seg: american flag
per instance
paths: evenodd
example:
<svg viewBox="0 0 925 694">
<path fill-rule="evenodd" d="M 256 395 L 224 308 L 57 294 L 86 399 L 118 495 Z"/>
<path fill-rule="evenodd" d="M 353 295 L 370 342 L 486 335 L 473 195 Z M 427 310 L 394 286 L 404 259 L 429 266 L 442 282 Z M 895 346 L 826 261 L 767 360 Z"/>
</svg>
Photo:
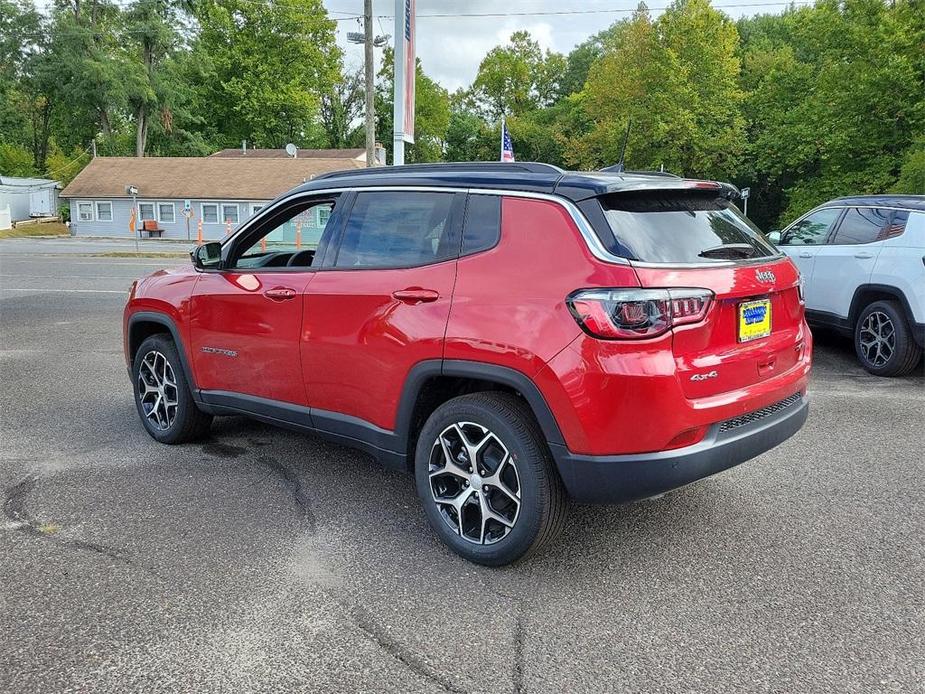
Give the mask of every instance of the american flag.
<svg viewBox="0 0 925 694">
<path fill-rule="evenodd" d="M 502 119 L 502 129 L 501 152 L 500 162 L 514 162 L 515 160 L 512 141 L 504 119 Z"/>
</svg>

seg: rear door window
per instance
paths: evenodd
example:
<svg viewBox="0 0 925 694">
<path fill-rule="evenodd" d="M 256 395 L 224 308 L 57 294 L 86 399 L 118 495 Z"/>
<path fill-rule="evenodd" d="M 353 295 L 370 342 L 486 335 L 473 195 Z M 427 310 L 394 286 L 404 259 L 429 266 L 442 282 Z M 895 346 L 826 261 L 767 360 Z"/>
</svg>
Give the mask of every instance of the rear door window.
<svg viewBox="0 0 925 694">
<path fill-rule="evenodd" d="M 456 257 L 459 251 L 458 225 L 453 223 L 451 217 L 455 193 L 442 193 L 399 191 L 391 192 L 358 192 L 349 216 L 334 264 L 338 268 L 396 268 L 421 266 Z"/>
<path fill-rule="evenodd" d="M 841 221 L 831 242 L 832 245 L 853 245 L 870 243 L 881 239 L 889 226 L 890 210 L 879 208 L 849 208 Z"/>
<path fill-rule="evenodd" d="M 779 254 L 762 233 L 727 200 L 716 197 L 714 193 L 657 191 L 652 193 L 630 195 L 620 194 L 601 197 L 605 216 L 617 241 L 628 250 L 632 258 L 645 262 L 672 263 L 705 263 L 773 257 Z"/>
</svg>

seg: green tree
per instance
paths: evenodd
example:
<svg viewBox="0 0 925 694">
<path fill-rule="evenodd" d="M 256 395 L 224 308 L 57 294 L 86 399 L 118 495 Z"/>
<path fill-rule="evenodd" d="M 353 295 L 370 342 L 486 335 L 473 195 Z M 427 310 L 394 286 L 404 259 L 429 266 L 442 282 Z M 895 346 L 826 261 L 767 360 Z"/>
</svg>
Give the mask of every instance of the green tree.
<svg viewBox="0 0 925 694">
<path fill-rule="evenodd" d="M 566 57 L 566 67 L 564 76 L 561 78 L 560 87 L 561 94 L 565 96 L 580 92 L 584 86 L 591 66 L 604 55 L 607 51 L 614 50 L 618 45 L 620 33 L 626 25 L 626 21 L 619 21 L 575 46 Z"/>
<path fill-rule="evenodd" d="M 789 10 L 782 15 L 739 21 L 743 37 L 743 83 L 749 94 L 744 109 L 749 125 L 748 167 L 743 167 L 746 178 L 755 180 L 768 223 L 785 223 L 816 204 L 839 195 L 882 192 L 896 186 L 914 139 L 925 131 L 925 14 L 920 0 L 897 0 L 889 5 L 877 0 L 823 0 L 814 7 Z"/>
<path fill-rule="evenodd" d="M 128 104 L 134 118 L 135 132 L 135 156 L 144 156 L 152 121 L 158 122 L 163 130 L 169 134 L 173 126 L 173 103 L 177 101 L 178 86 L 169 79 L 172 71 L 169 62 L 182 41 L 177 27 L 180 23 L 182 8 L 173 0 L 136 0 L 126 11 L 123 36 L 130 58 L 127 62 L 131 68 L 125 79 L 129 83 Z"/>
<path fill-rule="evenodd" d="M 415 110 L 414 143 L 405 146 L 405 163 L 415 163 L 437 161 L 443 159 L 448 127 L 450 120 L 450 99 L 448 91 L 424 73 L 420 60 L 416 60 L 415 88 Z M 376 125 L 377 139 L 387 146 L 392 143 L 393 123 L 393 53 L 390 48 L 383 51 L 383 61 L 377 77 L 376 107 Z"/>
<path fill-rule="evenodd" d="M 208 105 L 205 128 L 216 142 L 225 146 L 234 146 L 246 139 L 261 147 L 280 147 L 290 141 L 300 145 L 315 135 L 318 125 L 321 94 L 330 93 L 339 76 L 340 54 L 334 36 L 335 23 L 329 19 L 320 0 L 288 0 L 284 3 L 267 0 L 205 0 L 196 7 L 200 30 L 196 45 L 197 59 L 202 62 L 204 82 L 198 84 L 200 102 Z"/>
<path fill-rule="evenodd" d="M 363 70 L 359 69 L 343 75 L 330 91 L 321 95 L 320 121 L 325 134 L 326 146 L 332 148 L 345 148 L 356 139 L 355 133 L 359 127 L 356 122 L 363 113 L 365 105 L 365 80 Z"/>
<path fill-rule="evenodd" d="M 726 16 L 711 7 L 707 0 L 677 0 L 654 22 L 643 3 L 620 33 L 620 41 L 591 67 L 585 89 L 576 99 L 592 124 L 589 133 L 569 139 L 565 157 L 570 163 L 592 168 L 617 162 L 628 122 L 632 124 L 627 150 L 627 161 L 631 168 L 650 169 L 664 165 L 669 170 L 689 176 L 729 177 L 737 168 L 744 138 L 744 120 L 739 109 L 744 96 L 738 82 L 740 66 L 736 51 L 739 39 L 735 27 Z"/>
<path fill-rule="evenodd" d="M 21 145 L 11 144 L 0 144 L 0 175 L 29 177 L 37 174 L 38 172 L 33 163 L 33 159 L 30 151 Z"/>
<path fill-rule="evenodd" d="M 26 0 L 0 0 L 0 142 L 22 145 L 31 145 L 29 134 L 30 123 L 27 113 L 29 64 L 32 57 L 40 48 L 43 40 L 40 18 L 32 4 Z"/>
<path fill-rule="evenodd" d="M 900 172 L 899 178 L 893 187 L 893 191 L 899 193 L 925 195 L 925 137 L 913 145 L 904 157 Z"/>
<path fill-rule="evenodd" d="M 500 119 L 502 115 L 518 115 L 553 104 L 561 96 L 561 81 L 567 66 L 566 59 L 560 54 L 542 50 L 526 31 L 513 32 L 508 44 L 493 48 L 481 62 L 471 91 L 473 104 L 477 104 L 484 116 L 490 120 Z"/>
</svg>

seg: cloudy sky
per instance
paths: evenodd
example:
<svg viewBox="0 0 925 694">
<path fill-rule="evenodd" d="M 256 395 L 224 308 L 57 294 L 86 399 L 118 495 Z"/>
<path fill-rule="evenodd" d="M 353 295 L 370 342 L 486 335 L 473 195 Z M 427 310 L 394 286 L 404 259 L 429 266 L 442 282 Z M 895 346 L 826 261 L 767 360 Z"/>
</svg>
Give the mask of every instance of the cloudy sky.
<svg viewBox="0 0 925 694">
<path fill-rule="evenodd" d="M 639 0 L 417 0 L 417 53 L 426 72 L 451 91 L 470 84 L 484 55 L 493 47 L 506 41 L 513 31 L 528 30 L 542 47 L 564 53 L 588 37 L 631 13 Z M 344 48 L 347 66 L 362 66 L 363 55 L 362 46 L 346 43 L 346 32 L 362 30 L 362 25 L 350 16 L 362 14 L 363 0 L 323 0 L 332 18 L 338 19 L 338 42 Z M 713 0 L 713 4 L 733 17 L 782 11 L 788 3 L 769 0 Z M 394 0 L 374 0 L 373 11 L 377 18 L 374 24 L 376 34 L 394 34 Z M 655 14 L 671 0 L 648 0 L 649 9 Z"/>
</svg>

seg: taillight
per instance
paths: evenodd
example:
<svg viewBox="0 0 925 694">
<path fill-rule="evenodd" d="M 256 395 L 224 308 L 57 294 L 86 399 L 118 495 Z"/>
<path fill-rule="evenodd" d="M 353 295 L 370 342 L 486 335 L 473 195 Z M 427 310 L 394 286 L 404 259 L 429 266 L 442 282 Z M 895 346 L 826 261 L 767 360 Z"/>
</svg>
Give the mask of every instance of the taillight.
<svg viewBox="0 0 925 694">
<path fill-rule="evenodd" d="M 572 314 L 583 329 L 592 336 L 605 339 L 644 339 L 661 335 L 674 326 L 698 322 L 704 319 L 714 295 L 712 290 L 677 288 L 673 289 L 595 289 L 579 290 L 568 297 L 567 304 Z"/>
</svg>

